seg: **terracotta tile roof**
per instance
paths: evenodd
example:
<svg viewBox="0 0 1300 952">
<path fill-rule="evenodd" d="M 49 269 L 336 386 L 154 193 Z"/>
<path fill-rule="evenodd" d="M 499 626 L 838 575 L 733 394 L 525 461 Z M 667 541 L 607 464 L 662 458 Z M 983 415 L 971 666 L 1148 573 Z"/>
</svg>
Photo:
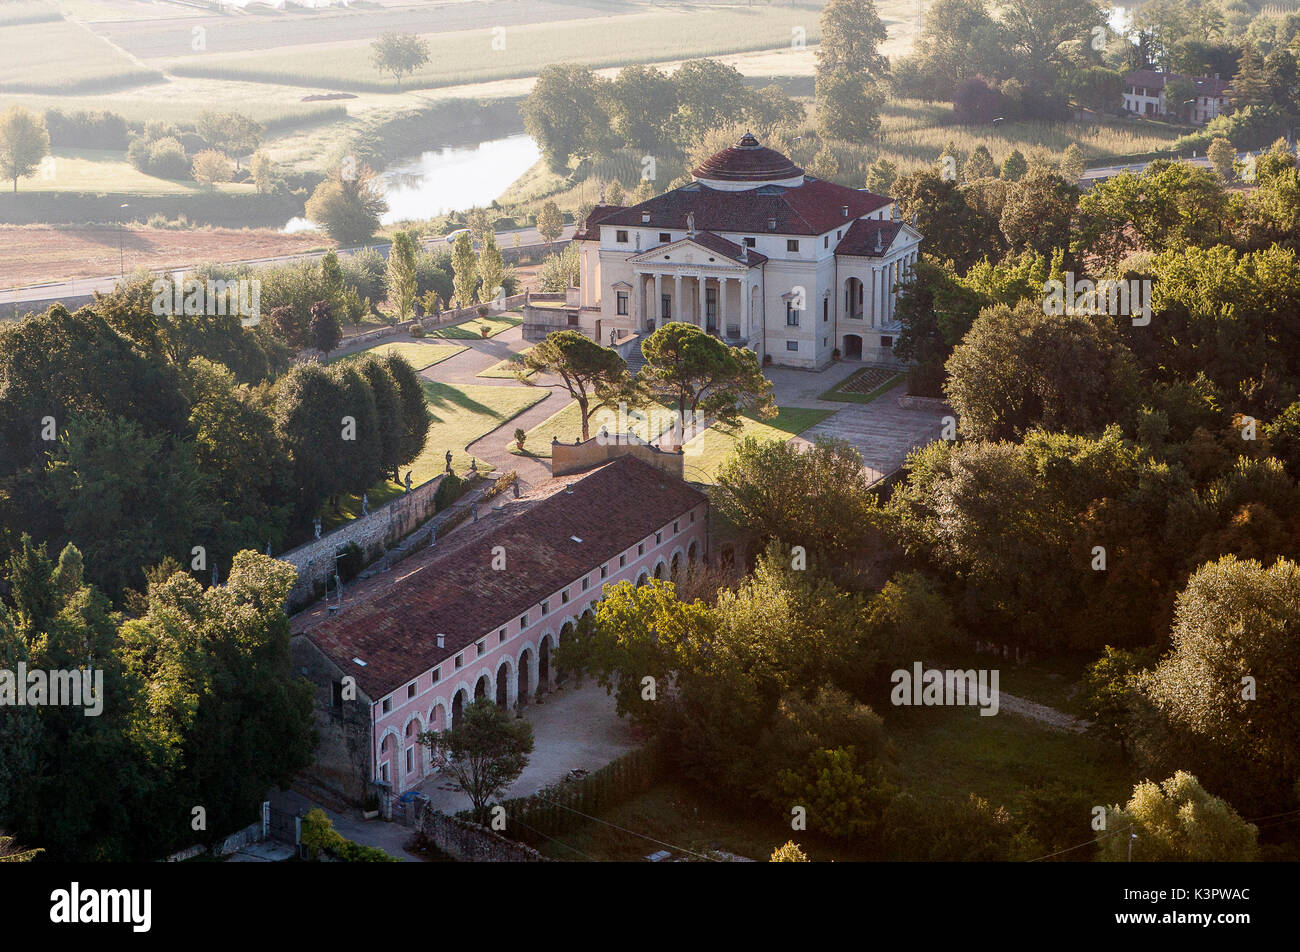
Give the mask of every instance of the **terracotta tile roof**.
<svg viewBox="0 0 1300 952">
<path fill-rule="evenodd" d="M 596 204 L 583 223 L 581 229 L 575 233 L 575 238 L 582 240 L 599 240 L 599 223 L 603 217 L 615 211 L 623 210 L 624 205 Z"/>
<path fill-rule="evenodd" d="M 586 471 L 551 480 L 517 500 L 507 499 L 503 510 L 481 513 L 479 523 L 465 523 L 437 545 L 398 564 L 393 570 L 345 589 L 344 610 L 330 617 L 322 601 L 291 619 L 292 633 L 305 635 L 376 701 L 487 634 L 536 609 L 538 603 L 623 552 L 706 499 L 701 492 L 629 455 Z M 507 570 L 491 569 L 493 546 L 505 548 Z M 445 634 L 445 648 L 437 648 L 436 634 Z M 598 580 L 587 596 L 597 597 Z M 365 668 L 352 662 L 353 657 L 366 661 Z"/>
<path fill-rule="evenodd" d="M 856 220 L 836 247 L 836 255 L 870 257 L 878 257 L 887 252 L 902 226 L 901 222 L 870 220 Z M 877 250 L 877 235 L 880 239 L 880 250 Z"/>
<path fill-rule="evenodd" d="M 1158 90 L 1163 89 L 1167 78 L 1166 74 L 1150 69 L 1141 69 L 1125 76 L 1123 81 L 1126 85 L 1141 86 L 1150 89 Z"/>
<path fill-rule="evenodd" d="M 782 153 L 760 145 L 753 135 L 747 132 L 736 145 L 714 154 L 691 172 L 697 178 L 739 182 L 770 181 L 795 178 L 804 172 Z"/>
<path fill-rule="evenodd" d="M 893 199 L 806 176 L 804 185 L 789 188 L 771 185 L 738 191 L 712 189 L 697 182 L 681 187 L 637 205 L 612 211 L 599 219 L 599 225 L 640 226 L 682 230 L 687 227 L 687 214 L 693 212 L 696 229 L 714 231 L 811 235 L 822 234 L 845 222 L 871 213 L 891 204 Z M 649 212 L 649 222 L 642 222 L 642 212 Z M 589 217 L 587 231 L 591 232 L 595 223 Z M 591 237 L 599 235 L 597 227 Z"/>
</svg>

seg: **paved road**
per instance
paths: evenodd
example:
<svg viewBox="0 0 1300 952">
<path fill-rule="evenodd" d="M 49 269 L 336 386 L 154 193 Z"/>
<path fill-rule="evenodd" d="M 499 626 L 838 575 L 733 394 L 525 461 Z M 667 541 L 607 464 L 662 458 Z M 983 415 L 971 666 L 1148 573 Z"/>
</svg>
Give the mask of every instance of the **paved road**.
<svg viewBox="0 0 1300 952">
<path fill-rule="evenodd" d="M 1125 171 L 1139 173 L 1145 170 L 1156 159 L 1151 161 L 1091 168 L 1086 170 L 1080 180 L 1080 184 L 1085 186 L 1095 181 L 1106 179 L 1120 174 Z M 1190 158 L 1181 158 L 1181 162 L 1204 168 L 1210 168 L 1211 164 L 1206 156 L 1197 156 Z M 1257 157 L 1265 151 L 1261 149 L 1254 152 L 1242 152 L 1237 154 L 1238 161 L 1244 161 L 1247 155 L 1253 155 Z"/>
<path fill-rule="evenodd" d="M 117 274 L 105 277 L 80 279 L 0 289 L 0 312 L 9 311 L 10 305 L 59 299 L 89 297 L 96 291 L 109 294 L 121 279 Z M 497 244 L 506 252 L 516 248 L 514 237 L 518 237 L 520 248 L 532 248 L 544 246 L 545 242 L 534 227 L 496 233 Z M 327 252 L 320 251 L 227 262 L 226 264 L 270 265 L 300 260 L 317 260 Z M 445 236 L 436 236 L 423 239 L 424 246 L 431 250 L 446 246 Z M 155 270 L 156 274 L 170 273 L 197 266 L 197 262 L 177 263 L 164 270 Z M 573 238 L 575 226 L 565 225 L 559 240 L 564 241 Z M 390 246 L 387 242 L 364 247 L 372 247 L 386 257 Z M 342 254 L 360 251 L 360 247 L 337 249 Z"/>
</svg>

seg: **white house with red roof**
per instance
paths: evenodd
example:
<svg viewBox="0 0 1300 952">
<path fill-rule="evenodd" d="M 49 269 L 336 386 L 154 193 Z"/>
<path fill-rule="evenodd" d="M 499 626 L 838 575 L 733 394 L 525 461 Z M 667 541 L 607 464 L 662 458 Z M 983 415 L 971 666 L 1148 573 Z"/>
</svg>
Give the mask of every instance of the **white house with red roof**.
<svg viewBox="0 0 1300 952">
<path fill-rule="evenodd" d="M 693 182 L 634 206 L 597 205 L 575 237 L 581 267 L 577 307 L 570 309 L 569 321 L 603 344 L 633 334 L 646 335 L 669 320 L 691 322 L 735 346 L 746 346 L 774 364 L 805 368 L 824 368 L 838 350 L 845 359 L 896 362 L 891 351 L 900 329 L 894 313 L 899 289 L 918 256 L 922 234 L 898 219 L 893 199 L 814 178 L 747 132 L 735 146 L 719 152 L 692 171 Z"/>
<path fill-rule="evenodd" d="M 1229 108 L 1230 84 L 1216 75 L 1196 78 L 1144 68 L 1124 77 L 1123 104 L 1126 111 L 1144 116 L 1158 116 L 1177 115 L 1199 124 L 1205 124 Z M 1168 102 L 1166 92 L 1168 84 L 1176 79 L 1192 84 L 1193 99 L 1177 103 Z"/>
</svg>

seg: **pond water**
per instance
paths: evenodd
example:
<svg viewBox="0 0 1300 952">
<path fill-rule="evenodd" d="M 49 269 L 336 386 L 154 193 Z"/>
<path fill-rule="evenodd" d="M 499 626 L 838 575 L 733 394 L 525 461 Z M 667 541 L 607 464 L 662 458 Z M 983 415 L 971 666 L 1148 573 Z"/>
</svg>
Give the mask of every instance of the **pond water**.
<svg viewBox="0 0 1300 952">
<path fill-rule="evenodd" d="M 530 136 L 520 133 L 470 146 L 447 147 L 426 151 L 417 157 L 395 163 L 381 172 L 379 179 L 390 210 L 380 219 L 383 224 L 432 218 L 448 212 L 489 205 L 534 164 L 540 156 L 540 149 Z M 314 227 L 305 218 L 293 218 L 285 228 L 286 233 L 310 230 Z"/>
</svg>

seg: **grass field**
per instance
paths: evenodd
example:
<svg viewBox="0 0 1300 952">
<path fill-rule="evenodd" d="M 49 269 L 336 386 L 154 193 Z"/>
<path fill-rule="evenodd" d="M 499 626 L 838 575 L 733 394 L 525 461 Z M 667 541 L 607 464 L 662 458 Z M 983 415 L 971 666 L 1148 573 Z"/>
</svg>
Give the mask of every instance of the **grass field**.
<svg viewBox="0 0 1300 952">
<path fill-rule="evenodd" d="M 802 29 L 809 44 L 819 38 L 818 10 L 809 8 L 714 8 L 670 7 L 617 17 L 618 29 L 611 29 L 609 20 L 602 18 L 513 26 L 504 32 L 504 49 L 494 49 L 492 30 L 424 35 L 430 54 L 429 64 L 403 82 L 405 88 L 427 88 L 532 76 L 549 63 L 572 62 L 595 68 L 791 46 L 793 31 Z M 179 61 L 168 68 L 177 75 L 246 80 L 285 85 L 321 86 L 348 90 L 397 91 L 396 83 L 374 70 L 368 43 L 332 44 L 310 49 L 285 48 L 264 53 L 206 57 L 202 62 Z"/>
<path fill-rule="evenodd" d="M 0 33 L 0 92 L 69 93 L 81 91 L 97 91 L 157 81 L 163 77 L 158 72 L 141 68 L 107 42 L 82 26 L 62 20 L 6 26 Z"/>
<path fill-rule="evenodd" d="M 487 337 L 494 337 L 503 332 L 522 323 L 522 318 L 500 315 L 483 318 L 476 318 L 433 332 L 432 337 L 447 339 L 480 339 L 484 338 L 483 329 L 487 330 Z"/>
<path fill-rule="evenodd" d="M 507 445 L 512 453 L 550 459 L 552 438 L 558 438 L 561 442 L 572 443 L 581 438 L 581 414 L 577 401 L 571 401 L 564 408 L 530 430 L 526 434 L 525 450 L 520 454 L 512 438 Z M 674 421 L 675 409 L 665 404 L 638 411 L 628 411 L 632 420 L 629 430 L 641 438 L 650 440 L 671 429 Z M 590 436 L 596 436 L 604 423 L 610 434 L 626 432 L 608 424 L 616 415 L 614 411 L 599 410 L 592 414 L 589 426 Z M 568 392 L 561 389 L 556 391 L 561 398 L 568 399 Z"/>
<path fill-rule="evenodd" d="M 366 355 L 385 356 L 395 354 L 404 358 L 418 371 L 428 368 L 467 350 L 464 346 L 447 345 L 417 341 L 391 341 L 340 357 L 334 358 L 328 362 L 352 360 Z"/>
<path fill-rule="evenodd" d="M 516 368 L 521 367 L 518 358 L 532 349 L 531 347 L 522 351 L 514 358 L 502 360 L 476 375 L 482 378 L 493 378 L 516 379 Z M 536 376 L 536 371 L 530 371 L 525 374 L 526 379 Z"/>
<path fill-rule="evenodd" d="M 53 149 L 50 156 L 35 174 L 19 180 L 21 191 L 128 192 L 141 195 L 208 194 L 215 192 L 230 194 L 253 194 L 256 190 L 252 183 L 225 183 L 212 187 L 202 186 L 191 180 L 182 181 L 159 178 L 139 171 L 125 160 L 124 153 L 107 150 L 77 149 Z"/>
<path fill-rule="evenodd" d="M 833 412 L 828 410 L 788 407 L 782 407 L 775 418 L 766 421 L 744 416 L 739 430 L 732 435 L 712 427 L 687 442 L 683 448 L 685 459 L 685 477 L 691 481 L 712 484 L 719 468 L 729 455 L 739 439 L 750 436 L 763 440 L 785 441 L 822 421 Z"/>
</svg>

